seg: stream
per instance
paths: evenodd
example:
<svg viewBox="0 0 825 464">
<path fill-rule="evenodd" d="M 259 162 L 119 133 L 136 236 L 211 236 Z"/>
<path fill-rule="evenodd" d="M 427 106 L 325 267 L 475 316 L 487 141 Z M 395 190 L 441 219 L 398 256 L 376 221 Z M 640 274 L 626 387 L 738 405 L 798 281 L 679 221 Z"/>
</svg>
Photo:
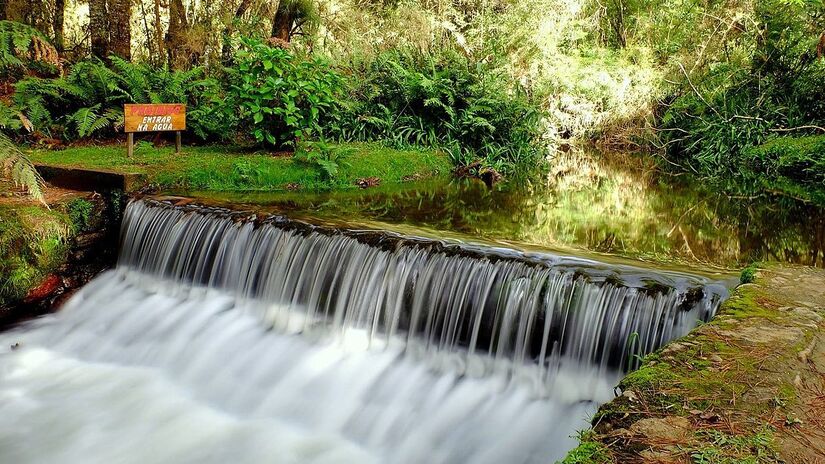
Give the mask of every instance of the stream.
<svg viewBox="0 0 825 464">
<path fill-rule="evenodd" d="M 613 386 L 646 355 L 711 318 L 736 282 L 739 267 L 760 259 L 823 266 L 823 215 L 818 209 L 783 198 L 730 199 L 680 179 L 665 181 L 647 171 L 591 161 L 588 169 L 553 173 L 541 182 L 516 182 L 490 188 L 476 181 L 436 179 L 397 187 L 329 194 L 285 193 L 222 195 L 181 192 L 130 201 L 124 214 L 118 265 L 83 288 L 59 311 L 0 334 L 0 462 L 168 463 L 241 462 L 316 463 L 552 463 L 576 445 L 576 431 L 586 428 L 598 406 L 614 397 Z"/>
</svg>

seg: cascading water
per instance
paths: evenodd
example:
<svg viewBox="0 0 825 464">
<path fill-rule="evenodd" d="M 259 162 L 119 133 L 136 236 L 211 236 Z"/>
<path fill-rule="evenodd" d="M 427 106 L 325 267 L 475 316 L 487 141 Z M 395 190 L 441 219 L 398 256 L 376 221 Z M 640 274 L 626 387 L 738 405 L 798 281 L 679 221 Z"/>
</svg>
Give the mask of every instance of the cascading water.
<svg viewBox="0 0 825 464">
<path fill-rule="evenodd" d="M 124 217 L 120 265 L 85 287 L 60 312 L 0 336 L 0 346 L 19 346 L 0 355 L 0 462 L 144 462 L 550 463 L 574 444 L 572 437 L 599 403 L 609 399 L 618 377 L 638 358 L 711 317 L 726 292 L 724 286 L 697 277 L 648 272 L 538 254 L 443 243 L 383 233 L 336 230 L 276 218 L 258 221 L 230 211 L 171 205 L 148 200 L 130 203 Z"/>
</svg>

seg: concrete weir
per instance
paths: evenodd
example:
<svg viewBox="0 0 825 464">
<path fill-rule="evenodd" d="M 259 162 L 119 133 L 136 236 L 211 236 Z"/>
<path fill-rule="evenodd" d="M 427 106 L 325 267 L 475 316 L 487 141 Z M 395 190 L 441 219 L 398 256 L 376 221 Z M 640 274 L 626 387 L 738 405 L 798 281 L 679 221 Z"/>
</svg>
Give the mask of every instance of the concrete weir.
<svg viewBox="0 0 825 464">
<path fill-rule="evenodd" d="M 145 175 L 140 173 L 124 173 L 101 169 L 92 169 L 58 166 L 42 164 L 35 164 L 36 168 L 44 180 L 57 187 L 75 190 L 90 191 L 102 191 L 121 190 L 125 192 L 137 191 L 145 185 Z"/>
<path fill-rule="evenodd" d="M 646 357 L 641 367 L 621 381 L 614 400 L 603 405 L 593 418 L 593 429 L 582 434 L 582 444 L 568 455 L 564 463 L 685 463 L 689 462 L 818 463 L 825 461 L 825 330 L 825 270 L 772 264 L 758 271 L 753 282 L 739 286 L 721 307 L 714 319 Z"/>
</svg>

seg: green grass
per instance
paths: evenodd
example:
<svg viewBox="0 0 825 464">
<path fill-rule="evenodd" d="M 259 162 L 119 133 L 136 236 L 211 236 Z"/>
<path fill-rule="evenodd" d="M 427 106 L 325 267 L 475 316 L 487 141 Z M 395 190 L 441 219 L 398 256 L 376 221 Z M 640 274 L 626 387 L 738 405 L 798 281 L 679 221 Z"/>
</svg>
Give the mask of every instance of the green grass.
<svg viewBox="0 0 825 464">
<path fill-rule="evenodd" d="M 186 147 L 178 154 L 171 148 L 155 148 L 147 143 L 138 143 L 133 159 L 127 158 L 124 146 L 94 146 L 69 148 L 64 150 L 33 150 L 28 153 L 34 162 L 58 166 L 108 170 L 117 172 L 145 174 L 148 182 L 162 188 L 177 188 L 211 190 L 280 190 L 291 188 L 322 190 L 333 188 L 356 188 L 355 183 L 360 178 L 377 177 L 384 184 L 434 176 L 449 173 L 452 167 L 447 155 L 439 152 L 420 150 L 397 150 L 378 144 L 351 144 L 331 145 L 331 149 L 344 155 L 336 178 L 328 180 L 318 166 L 296 160 L 289 156 L 273 156 L 267 153 L 245 151 L 239 147 L 223 146 Z"/>
<path fill-rule="evenodd" d="M 580 444 L 566 455 L 565 459 L 557 462 L 560 464 L 606 464 L 611 462 L 609 452 L 605 446 L 601 443 L 593 440 L 593 435 L 592 431 L 586 430 L 579 433 Z"/>
<path fill-rule="evenodd" d="M 30 289 L 39 284 L 44 277 L 64 261 L 68 250 L 67 242 L 73 232 L 72 220 L 67 213 L 56 209 L 49 210 L 40 206 L 0 205 L 0 278 L 0 306 L 24 297 Z"/>
</svg>

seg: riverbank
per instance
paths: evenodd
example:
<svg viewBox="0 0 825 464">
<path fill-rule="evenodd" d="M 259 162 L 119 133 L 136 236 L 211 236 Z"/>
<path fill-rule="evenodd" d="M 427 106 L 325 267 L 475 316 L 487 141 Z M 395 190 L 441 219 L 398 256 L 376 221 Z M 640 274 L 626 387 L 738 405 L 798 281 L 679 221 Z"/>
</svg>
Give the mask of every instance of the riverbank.
<svg viewBox="0 0 825 464">
<path fill-rule="evenodd" d="M 653 463 L 769 463 L 778 462 L 811 463 L 825 461 L 825 401 L 825 270 L 772 265 L 743 276 L 754 281 L 737 288 L 712 321 L 646 358 L 641 368 L 627 376 L 620 384 L 621 395 L 600 408 L 593 419 L 593 429 L 581 434 L 582 443 L 567 456 L 564 463 L 648 462 Z"/>
<path fill-rule="evenodd" d="M 236 146 L 210 146 L 186 147 L 177 155 L 171 147 L 157 148 L 148 143 L 137 144 L 133 158 L 128 158 L 123 145 L 86 146 L 72 147 L 60 150 L 33 149 L 27 152 L 34 163 L 50 166 L 99 170 L 123 174 L 136 174 L 142 176 L 147 186 L 162 189 L 180 188 L 187 189 L 234 191 L 270 190 L 310 190 L 349 189 L 378 184 L 390 184 L 448 174 L 452 171 L 452 165 L 447 155 L 441 152 L 424 150 L 397 150 L 378 144 L 330 144 L 321 148 L 308 159 L 294 156 L 289 153 L 271 153 L 247 150 Z"/>
<path fill-rule="evenodd" d="M 0 274 L 3 278 L 0 287 L 0 328 L 25 318 L 51 311 L 67 295 L 84 284 L 100 271 L 114 264 L 116 254 L 121 195 L 105 195 L 68 191 L 47 187 L 45 196 L 50 208 L 23 197 L 8 196 L 0 197 Z"/>
</svg>

